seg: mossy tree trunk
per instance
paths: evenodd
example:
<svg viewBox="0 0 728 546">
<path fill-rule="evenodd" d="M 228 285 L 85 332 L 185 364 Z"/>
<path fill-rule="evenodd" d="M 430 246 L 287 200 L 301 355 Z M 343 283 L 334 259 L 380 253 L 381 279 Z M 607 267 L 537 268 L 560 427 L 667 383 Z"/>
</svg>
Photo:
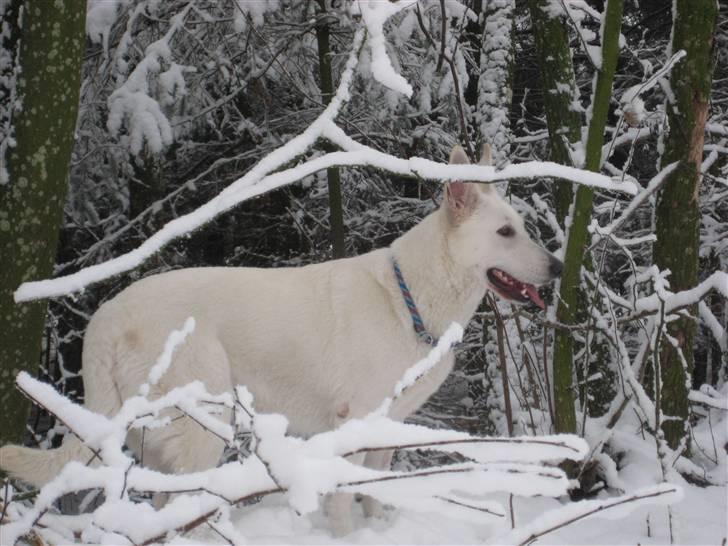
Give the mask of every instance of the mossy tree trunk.
<svg viewBox="0 0 728 546">
<path fill-rule="evenodd" d="M 586 169 L 597 173 L 601 167 L 601 155 L 604 131 L 609 110 L 613 81 L 619 54 L 619 40 L 622 20 L 623 0 L 608 0 L 605 6 L 601 66 L 596 75 L 586 147 Z M 579 186 L 575 195 L 572 217 L 567 239 L 557 314 L 558 321 L 569 324 L 575 322 L 577 313 L 579 288 L 587 241 L 587 227 L 591 219 L 594 190 L 587 186 Z M 576 421 L 573 386 L 573 337 L 569 331 L 557 330 L 555 335 L 553 363 L 555 428 L 556 432 L 576 432 Z"/>
<path fill-rule="evenodd" d="M 699 202 L 700 170 L 702 161 L 705 125 L 708 115 L 713 66 L 713 42 L 718 10 L 716 0 L 676 0 L 673 27 L 672 51 L 685 50 L 688 55 L 672 69 L 670 81 L 675 99 L 666 105 L 669 132 L 665 140 L 661 164 L 665 165 L 678 161 L 678 166 L 669 176 L 657 198 L 656 217 L 657 240 L 653 248 L 654 263 L 662 269 L 670 269 L 670 289 L 676 292 L 694 287 L 698 282 L 699 238 L 700 219 Z M 688 379 L 678 353 L 670 343 L 663 342 L 659 355 L 662 379 L 661 408 L 664 415 L 678 419 L 667 419 L 663 424 L 665 439 L 670 447 L 676 448 L 685 433 L 685 422 L 688 416 Z M 668 331 L 680 346 L 690 373 L 693 366 L 693 342 L 697 322 L 692 318 L 682 318 L 670 323 Z M 697 306 L 690 309 L 690 314 L 695 318 L 697 310 Z"/>
<path fill-rule="evenodd" d="M 529 0 L 528 4 L 529 8 L 542 83 L 544 107 L 549 135 L 549 143 L 550 159 L 556 163 L 572 166 L 572 161 L 569 151 L 570 145 L 578 143 L 581 138 L 582 115 L 578 108 L 576 83 L 569 41 L 568 26 L 564 16 L 552 13 L 549 0 Z M 572 186 L 570 182 L 560 180 L 555 182 L 554 193 L 554 201 L 557 218 L 562 227 L 573 198 Z"/>
<path fill-rule="evenodd" d="M 326 0 L 318 0 L 318 4 L 316 32 L 318 51 L 320 84 L 324 103 L 328 105 L 334 94 L 331 60 L 330 37 L 330 18 L 327 13 Z M 331 238 L 333 258 L 343 258 L 345 254 L 343 211 L 343 203 L 339 168 L 333 167 L 327 169 Z M 327 149 L 332 152 L 334 147 L 327 143 Z"/>
<path fill-rule="evenodd" d="M 15 144 L 6 151 L 7 179 L 0 187 L 0 341 L 0 443 L 21 442 L 26 426 L 29 405 L 14 387 L 14 378 L 21 369 L 34 371 L 39 362 L 47 303 L 41 302 L 15 304 L 12 293 L 23 281 L 51 276 L 55 259 L 59 230 L 62 220 L 78 105 L 82 58 L 85 45 L 85 2 L 25 2 L 14 0 L 5 7 L 3 18 L 8 25 L 2 46 L 14 48 L 12 57 L 17 63 L 17 81 L 3 80 L 3 94 L 14 94 L 16 98 L 10 113 Z"/>
</svg>

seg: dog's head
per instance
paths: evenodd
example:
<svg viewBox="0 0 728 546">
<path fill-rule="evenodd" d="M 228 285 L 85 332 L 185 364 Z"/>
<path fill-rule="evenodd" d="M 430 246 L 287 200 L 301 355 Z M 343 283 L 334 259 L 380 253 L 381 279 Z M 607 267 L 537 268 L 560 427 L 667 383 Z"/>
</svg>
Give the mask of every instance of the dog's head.
<svg viewBox="0 0 728 546">
<path fill-rule="evenodd" d="M 448 243 L 452 259 L 463 266 L 476 269 L 492 291 L 505 299 L 519 303 L 533 302 L 542 308 L 546 307 L 536 287 L 559 276 L 563 267 L 562 262 L 532 240 L 525 229 L 523 220 L 510 205 L 499 196 L 492 185 L 456 181 L 447 184 L 442 206 L 448 227 Z M 462 147 L 455 146 L 451 152 L 450 163 L 470 163 Z M 480 164 L 490 164 L 489 149 L 486 145 Z"/>
</svg>

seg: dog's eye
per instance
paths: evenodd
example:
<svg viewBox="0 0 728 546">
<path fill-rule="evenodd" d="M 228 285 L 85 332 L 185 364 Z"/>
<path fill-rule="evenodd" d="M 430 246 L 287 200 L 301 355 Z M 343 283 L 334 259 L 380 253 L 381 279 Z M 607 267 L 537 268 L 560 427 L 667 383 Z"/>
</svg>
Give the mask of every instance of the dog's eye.
<svg viewBox="0 0 728 546">
<path fill-rule="evenodd" d="M 516 233 L 513 227 L 509 225 L 506 225 L 497 230 L 498 234 L 504 237 L 511 237 L 515 236 Z"/>
</svg>

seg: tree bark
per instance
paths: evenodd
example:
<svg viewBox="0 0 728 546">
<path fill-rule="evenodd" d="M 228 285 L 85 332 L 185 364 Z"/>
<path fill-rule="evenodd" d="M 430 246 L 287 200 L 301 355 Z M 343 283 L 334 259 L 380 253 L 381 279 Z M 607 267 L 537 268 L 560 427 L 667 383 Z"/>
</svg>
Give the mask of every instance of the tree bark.
<svg viewBox="0 0 728 546">
<path fill-rule="evenodd" d="M 3 81 L 3 93 L 10 94 L 13 84 L 16 101 L 9 105 L 15 144 L 6 151 L 8 178 L 0 187 L 0 330 L 0 443 L 21 441 L 26 427 L 28 404 L 14 386 L 14 378 L 20 370 L 34 370 L 39 362 L 47 303 L 38 302 L 15 305 L 12 292 L 24 281 L 51 276 L 67 188 L 68 173 L 78 107 L 82 57 L 85 45 L 85 2 L 25 2 L 14 0 L 2 15 L 8 25 L 3 47 L 14 47 L 13 59 L 18 63 L 17 83 Z"/>
<path fill-rule="evenodd" d="M 564 17 L 551 13 L 549 0 L 529 0 L 528 4 L 531 18 L 537 55 L 542 82 L 544 106 L 549 134 L 550 159 L 557 163 L 571 166 L 572 162 L 569 150 L 570 145 L 578 143 L 581 138 L 582 114 L 576 106 L 578 96 L 569 41 L 568 27 Z M 557 218 L 562 227 L 573 198 L 572 184 L 566 181 L 555 181 L 554 192 L 554 201 Z"/>
<path fill-rule="evenodd" d="M 343 258 L 345 254 L 343 211 L 340 171 L 337 167 L 327 168 L 331 239 L 333 259 Z M 319 8 L 317 15 L 319 19 L 316 30 L 318 49 L 320 83 L 323 103 L 327 104 L 332 99 L 334 92 L 331 61 L 330 38 L 329 24 L 327 18 L 326 0 L 318 0 Z M 333 152 L 333 147 L 327 143 L 327 149 Z"/>
<path fill-rule="evenodd" d="M 592 113 L 589 125 L 586 146 L 586 169 L 597 173 L 601 167 L 601 153 L 604 131 L 608 115 L 614 75 L 619 53 L 619 40 L 622 20 L 623 0 L 609 0 L 605 6 L 601 69 L 597 73 L 591 107 Z M 587 227 L 591 218 L 594 189 L 587 186 L 580 186 L 576 191 L 570 228 L 568 232 L 563 271 L 560 284 L 560 296 L 557 308 L 557 320 L 567 324 L 575 322 L 577 309 L 582 266 L 584 262 L 587 239 Z M 576 418 L 574 406 L 573 379 L 573 339 L 569 331 L 557 330 L 555 335 L 553 360 L 555 428 L 556 432 L 576 433 Z"/>
<path fill-rule="evenodd" d="M 700 170 L 702 161 L 705 125 L 708 115 L 713 69 L 713 41 L 718 12 L 716 0 L 676 0 L 673 27 L 672 51 L 685 50 L 688 55 L 672 69 L 670 81 L 675 100 L 666 104 L 669 132 L 665 141 L 661 164 L 665 165 L 678 161 L 679 165 L 669 176 L 657 198 L 656 215 L 657 240 L 653 248 L 654 263 L 661 269 L 670 269 L 670 289 L 676 292 L 694 287 L 698 281 L 699 240 L 700 218 L 699 204 Z M 678 353 L 669 342 L 663 342 L 659 355 L 662 379 L 662 412 L 666 416 L 679 418 L 666 420 L 662 427 L 669 446 L 676 449 L 685 432 L 685 422 L 688 417 L 688 401 L 689 381 Z M 689 373 L 693 370 L 693 344 L 696 328 L 696 318 L 682 318 L 670 323 L 667 331 L 677 342 L 684 355 Z M 692 317 L 697 317 L 697 305 L 689 310 Z"/>
</svg>

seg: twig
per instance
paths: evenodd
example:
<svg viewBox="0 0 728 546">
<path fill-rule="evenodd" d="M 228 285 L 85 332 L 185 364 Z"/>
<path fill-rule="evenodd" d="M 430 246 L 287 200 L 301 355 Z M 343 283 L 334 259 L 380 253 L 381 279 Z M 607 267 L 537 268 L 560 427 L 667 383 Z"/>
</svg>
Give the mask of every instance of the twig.
<svg viewBox="0 0 728 546">
<path fill-rule="evenodd" d="M 674 162 L 663 169 L 651 179 L 646 188 L 633 198 L 618 218 L 609 225 L 603 228 L 593 224 L 592 223 L 594 234 L 599 237 L 587 248 L 586 252 L 593 250 L 600 241 L 606 237 L 611 237 L 612 232 L 620 226 L 636 211 L 639 206 L 662 187 L 669 178 L 669 176 L 678 166 L 680 162 Z"/>
<path fill-rule="evenodd" d="M 253 438 L 253 452 L 264 466 L 270 478 L 279 489 L 283 490 L 285 489 L 273 472 L 268 461 L 260 455 L 259 451 L 258 451 L 260 440 L 255 427 L 255 413 L 244 405 L 240 399 L 237 389 L 235 391 L 235 402 L 248 416 L 250 420 L 250 431 Z M 295 510 L 296 514 L 300 516 L 301 515 L 299 511 Z"/>
<path fill-rule="evenodd" d="M 69 432 L 76 436 L 93 455 L 86 463 L 87 466 L 97 458 L 103 462 L 102 458 L 99 451 L 94 449 L 87 444 L 85 439 L 77 432 L 65 421 L 49 408 L 31 395 L 20 385 L 16 382 L 15 387 L 34 404 L 44 409 L 53 416 L 69 430 Z"/>
<path fill-rule="evenodd" d="M 505 358 L 505 352 L 503 339 L 504 337 L 503 321 L 497 308 L 497 304 L 494 297 L 489 294 L 488 296 L 490 305 L 496 315 L 496 327 L 498 351 L 503 385 L 504 403 L 507 422 L 507 428 L 509 436 L 513 436 L 513 420 L 510 396 L 510 390 L 508 382 L 508 377 L 507 366 Z"/>
<path fill-rule="evenodd" d="M 10 483 L 9 479 L 4 479 L 4 490 L 2 511 L 0 514 L 0 524 L 3 524 L 7 511 L 8 506 L 10 502 L 9 498 L 10 490 L 9 492 Z"/>
<path fill-rule="evenodd" d="M 398 474 L 393 474 L 381 477 L 356 480 L 337 484 L 337 489 L 352 487 L 374 483 L 403 480 L 446 474 L 452 474 L 471 473 L 492 470 L 483 465 L 474 465 L 465 467 L 447 467 L 421 470 Z M 501 469 L 500 470 L 510 474 L 523 474 L 539 476 L 543 478 L 558 479 L 563 476 L 563 470 L 556 473 L 550 473 L 545 471 L 539 472 L 530 472 L 515 468 Z"/>
<path fill-rule="evenodd" d="M 645 499 L 659 497 L 668 494 L 677 493 L 677 488 L 673 488 L 640 495 L 640 494 L 630 496 L 630 497 L 617 499 L 611 502 L 607 501 L 603 504 L 557 524 L 551 526 L 541 531 L 532 533 L 527 539 L 519 542 L 518 546 L 525 546 L 534 542 L 539 538 L 554 531 L 597 513 L 625 504 Z"/>
<path fill-rule="evenodd" d="M 555 422 L 554 408 L 553 404 L 548 361 L 548 326 L 544 324 L 543 333 L 543 345 L 542 349 L 543 359 L 543 366 L 545 386 L 547 395 L 549 415 L 550 415 L 552 428 Z"/>
<path fill-rule="evenodd" d="M 510 511 L 511 527 L 513 530 L 515 527 L 515 520 L 513 504 L 513 494 L 509 494 L 509 507 Z"/>
<path fill-rule="evenodd" d="M 443 37 L 441 59 L 443 59 L 448 63 L 451 73 L 454 88 L 457 99 L 456 104 L 459 116 L 461 137 L 460 139 L 465 146 L 469 157 L 474 161 L 475 155 L 468 134 L 464 111 L 462 104 L 462 98 L 458 76 L 454 61 L 444 50 L 444 35 Z M 419 3 L 415 11 L 419 26 L 425 36 L 432 47 L 437 51 L 437 45 L 425 25 L 422 16 Z M 438 62 L 440 68 L 442 64 Z M 443 26 L 446 21 L 443 20 Z"/>
<path fill-rule="evenodd" d="M 446 45 L 447 23 L 447 18 L 445 8 L 445 0 L 440 0 L 441 18 L 441 43 L 440 54 L 437 61 L 436 72 L 438 72 L 441 70 L 443 61 L 445 56 Z"/>
<path fill-rule="evenodd" d="M 232 546 L 236 546 L 233 540 L 228 537 L 217 528 L 218 527 L 208 520 L 205 522 L 207 526 L 220 536 L 223 540 Z"/>
<path fill-rule="evenodd" d="M 579 450 L 567 444 L 562 442 L 543 440 L 528 437 L 524 438 L 512 437 L 514 438 L 468 438 L 449 440 L 390 445 L 371 448 L 362 448 L 344 453 L 341 457 L 347 457 L 355 454 L 380 451 L 412 449 L 420 449 L 435 448 L 438 446 L 461 444 L 486 444 L 490 443 L 499 444 L 549 445 L 573 451 L 576 455 L 580 455 Z"/>
<path fill-rule="evenodd" d="M 446 497 L 435 495 L 433 498 L 452 504 L 470 509 L 476 510 L 482 512 L 499 517 L 505 517 L 505 514 L 500 513 L 481 507 L 472 505 Z"/>
</svg>

